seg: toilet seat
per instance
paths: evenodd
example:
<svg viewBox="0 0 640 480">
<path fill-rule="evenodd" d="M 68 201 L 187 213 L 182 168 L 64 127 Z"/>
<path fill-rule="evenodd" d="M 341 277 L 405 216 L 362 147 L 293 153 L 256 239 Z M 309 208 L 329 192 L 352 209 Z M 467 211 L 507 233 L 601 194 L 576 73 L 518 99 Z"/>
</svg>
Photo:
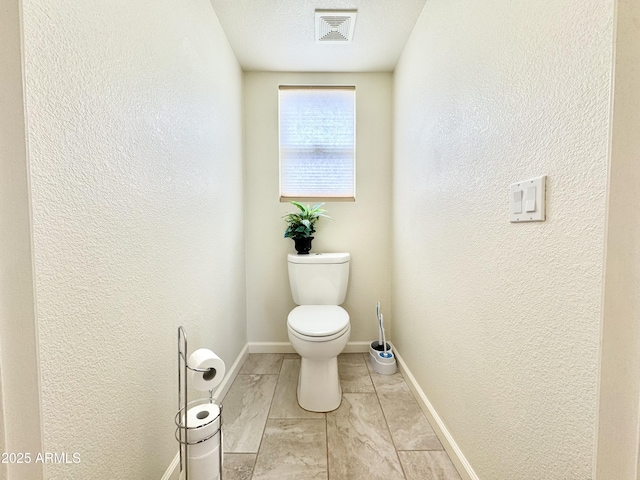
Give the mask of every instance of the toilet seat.
<svg viewBox="0 0 640 480">
<path fill-rule="evenodd" d="M 342 307 L 335 305 L 303 305 L 295 308 L 289 313 L 287 323 L 290 330 L 297 337 L 310 341 L 328 341 L 339 337 L 346 333 L 349 329 L 349 315 Z"/>
</svg>

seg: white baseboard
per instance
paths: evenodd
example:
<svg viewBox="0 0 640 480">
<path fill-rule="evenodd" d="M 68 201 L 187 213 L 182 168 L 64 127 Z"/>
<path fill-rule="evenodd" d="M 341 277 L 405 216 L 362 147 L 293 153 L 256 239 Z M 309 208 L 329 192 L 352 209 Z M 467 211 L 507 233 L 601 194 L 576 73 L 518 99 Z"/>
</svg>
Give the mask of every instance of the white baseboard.
<svg viewBox="0 0 640 480">
<path fill-rule="evenodd" d="M 248 344 L 249 348 L 249 353 L 296 353 L 290 342 L 251 342 Z M 369 351 L 369 342 L 349 342 L 343 351 L 345 353 L 363 353 Z"/>
<path fill-rule="evenodd" d="M 401 372 L 406 380 L 409 387 L 412 391 L 418 403 L 425 414 L 434 430 L 455 466 L 463 480 L 479 480 L 479 478 L 466 458 L 434 408 L 412 374 L 404 361 L 395 348 L 394 349 L 395 355 Z"/>
<path fill-rule="evenodd" d="M 366 341 L 364 342 L 349 342 L 343 351 L 345 353 L 368 353 L 369 349 L 370 341 Z"/>
<path fill-rule="evenodd" d="M 164 474 L 161 478 L 161 480 L 179 480 L 179 468 L 180 456 L 179 452 L 178 452 L 167 469 Z"/>
<path fill-rule="evenodd" d="M 249 342 L 249 353 L 296 353 L 293 347 L 290 342 Z"/>
<path fill-rule="evenodd" d="M 249 344 L 245 344 L 245 345 L 238 355 L 231 367 L 227 371 L 225 377 L 218 388 L 213 395 L 214 400 L 218 403 L 221 403 L 224 399 L 227 393 L 237 376 L 249 353 Z"/>
<path fill-rule="evenodd" d="M 221 403 L 224 399 L 239 372 L 249 353 L 249 344 L 245 344 L 232 365 L 227 371 L 223 380 L 218 388 L 213 395 L 213 397 L 216 403 Z M 180 453 L 178 452 L 161 478 L 161 480 L 178 480 L 179 476 L 179 471 Z"/>
</svg>

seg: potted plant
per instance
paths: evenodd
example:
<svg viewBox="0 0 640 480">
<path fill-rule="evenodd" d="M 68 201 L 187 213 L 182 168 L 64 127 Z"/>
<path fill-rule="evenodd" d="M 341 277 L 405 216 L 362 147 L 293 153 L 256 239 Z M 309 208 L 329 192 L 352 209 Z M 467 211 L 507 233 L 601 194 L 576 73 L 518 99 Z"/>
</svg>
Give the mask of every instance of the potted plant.
<svg viewBox="0 0 640 480">
<path fill-rule="evenodd" d="M 311 249 L 311 243 L 314 237 L 312 235 L 315 231 L 315 224 L 321 217 L 332 218 L 325 214 L 325 210 L 321 208 L 325 203 L 318 203 L 311 207 L 307 206 L 295 201 L 291 201 L 291 204 L 295 205 L 300 211 L 290 212 L 282 216 L 288 225 L 283 238 L 290 238 L 294 239 L 296 251 L 300 254 L 308 254 Z"/>
</svg>

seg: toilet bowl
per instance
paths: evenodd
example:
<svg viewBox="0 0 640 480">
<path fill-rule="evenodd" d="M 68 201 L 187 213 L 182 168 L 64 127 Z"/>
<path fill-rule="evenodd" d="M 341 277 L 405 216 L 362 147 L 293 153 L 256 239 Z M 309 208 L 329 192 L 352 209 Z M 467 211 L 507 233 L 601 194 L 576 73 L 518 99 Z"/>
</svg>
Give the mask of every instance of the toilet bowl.
<svg viewBox="0 0 640 480">
<path fill-rule="evenodd" d="M 348 313 L 341 307 L 337 305 L 303 305 L 295 308 L 291 311 L 287 319 L 288 335 L 291 344 L 301 357 L 301 365 L 297 390 L 298 403 L 303 409 L 316 412 L 327 412 L 337 409 L 341 402 L 342 393 L 338 372 L 337 357 L 346 346 L 350 336 L 350 323 Z"/>
</svg>

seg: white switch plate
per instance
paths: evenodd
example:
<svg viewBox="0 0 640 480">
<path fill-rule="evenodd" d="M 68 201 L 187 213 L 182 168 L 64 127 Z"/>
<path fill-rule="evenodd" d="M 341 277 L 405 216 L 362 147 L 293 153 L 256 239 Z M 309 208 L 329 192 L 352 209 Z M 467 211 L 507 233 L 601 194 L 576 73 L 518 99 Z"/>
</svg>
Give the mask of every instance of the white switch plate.
<svg viewBox="0 0 640 480">
<path fill-rule="evenodd" d="M 510 188 L 510 219 L 511 223 L 524 222 L 545 221 L 546 213 L 545 196 L 546 198 L 546 175 L 540 177 L 512 184 Z"/>
</svg>

